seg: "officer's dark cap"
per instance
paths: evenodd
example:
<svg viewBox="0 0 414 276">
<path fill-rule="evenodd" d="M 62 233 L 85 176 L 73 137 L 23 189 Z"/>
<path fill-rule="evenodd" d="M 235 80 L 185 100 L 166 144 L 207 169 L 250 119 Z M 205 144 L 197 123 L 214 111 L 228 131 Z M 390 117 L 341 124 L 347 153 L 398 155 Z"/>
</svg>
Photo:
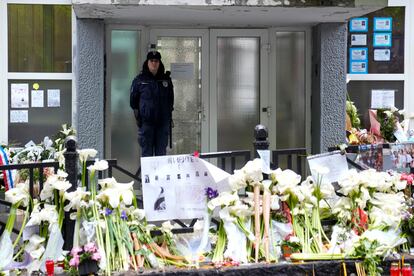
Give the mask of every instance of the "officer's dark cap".
<svg viewBox="0 0 414 276">
<path fill-rule="evenodd" d="M 157 60 L 161 60 L 161 54 L 157 51 L 152 51 L 148 52 L 147 56 L 147 60 L 151 60 L 155 59 Z"/>
</svg>

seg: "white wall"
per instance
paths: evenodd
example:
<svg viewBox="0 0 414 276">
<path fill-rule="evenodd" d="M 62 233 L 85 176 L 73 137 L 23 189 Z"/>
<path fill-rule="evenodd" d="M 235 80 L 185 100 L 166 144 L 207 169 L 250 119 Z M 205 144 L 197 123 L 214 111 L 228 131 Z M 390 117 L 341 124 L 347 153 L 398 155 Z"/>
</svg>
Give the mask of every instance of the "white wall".
<svg viewBox="0 0 414 276">
<path fill-rule="evenodd" d="M 405 118 L 410 118 L 410 128 L 414 129 L 414 67 L 414 50 L 413 46 L 414 40 L 414 5 L 413 0 L 389 0 L 389 6 L 405 6 L 405 41 L 404 50 L 405 52 L 404 63 L 405 61 L 403 78 L 404 82 L 404 102 Z"/>
<path fill-rule="evenodd" d="M 0 1 L 0 100 L 0 143 L 7 143 L 8 139 L 8 105 L 7 68 L 7 3 L 4 1 Z"/>
</svg>

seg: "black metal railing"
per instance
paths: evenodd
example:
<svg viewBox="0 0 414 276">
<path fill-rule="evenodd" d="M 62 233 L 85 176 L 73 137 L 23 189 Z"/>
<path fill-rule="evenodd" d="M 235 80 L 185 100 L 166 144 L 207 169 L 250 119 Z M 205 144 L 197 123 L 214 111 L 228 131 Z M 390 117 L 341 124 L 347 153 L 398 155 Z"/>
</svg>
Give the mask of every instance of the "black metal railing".
<svg viewBox="0 0 414 276">
<path fill-rule="evenodd" d="M 127 170 L 119 165 L 118 164 L 117 159 L 105 159 L 108 163 L 108 168 L 106 172 L 99 171 L 98 174 L 98 178 L 101 179 L 105 177 L 112 177 L 114 169 L 131 178 L 132 179 L 140 182 L 141 178 L 137 175 Z M 87 167 L 93 164 L 96 161 L 90 160 L 86 160 L 86 165 Z M 88 187 L 88 181 L 86 178 L 86 183 Z M 87 171 L 87 175 L 89 175 L 88 173 Z"/>
<path fill-rule="evenodd" d="M 236 165 L 238 165 L 237 161 L 241 161 L 242 162 L 238 164 L 243 164 L 243 165 L 250 160 L 251 156 L 251 151 L 249 150 L 238 150 L 234 151 L 227 151 L 207 153 L 201 153 L 200 152 L 199 157 L 203 159 L 209 159 L 210 162 L 212 158 L 218 161 L 218 167 L 221 169 L 230 173 L 233 173 L 235 169 L 239 169 L 241 167 Z"/>
<path fill-rule="evenodd" d="M 37 163 L 14 164 L 4 165 L 0 166 L 0 171 L 18 170 L 22 170 L 27 169 L 29 172 L 28 178 L 29 184 L 29 193 L 32 199 L 38 196 L 43 188 L 44 180 L 44 168 L 53 168 L 55 173 L 56 173 L 59 167 L 59 162 L 39 162 Z M 39 187 L 36 191 L 37 193 L 35 194 L 35 171 L 37 170 L 39 175 L 38 178 L 38 183 Z M 12 204 L 5 200 L 0 199 L 0 205 L 10 207 Z M 3 233 L 6 223 L 0 220 L 0 235 Z M 19 229 L 13 227 L 12 232 L 19 233 Z M 18 209 L 24 210 L 23 206 Z"/>
<path fill-rule="evenodd" d="M 21 170 L 25 169 L 29 170 L 29 192 L 31 197 L 35 196 L 34 195 L 34 171 L 38 169 L 39 177 L 39 192 L 42 190 L 44 182 L 43 177 L 44 179 L 44 169 L 47 168 L 54 168 L 54 172 L 56 173 L 59 167 L 59 162 L 40 162 L 36 163 L 14 164 L 4 165 L 0 166 L 0 171 L 17 170 Z"/>
<path fill-rule="evenodd" d="M 198 157 L 205 159 L 215 159 L 218 161 L 220 169 L 233 171 L 239 168 L 237 165 L 239 160 L 243 164 L 250 160 L 251 151 L 245 150 L 240 150 L 238 151 L 230 151 L 207 153 L 203 153 Z M 30 194 L 33 199 L 35 197 L 34 190 L 35 181 L 34 176 L 34 170 L 39 169 L 39 187 L 37 195 L 39 194 L 43 188 L 43 169 L 49 167 L 53 167 L 56 173 L 59 167 L 59 162 L 49 162 L 45 163 L 34 163 L 20 164 L 0 166 L 0 170 L 16 170 L 29 169 L 29 184 Z M 71 180 L 72 186 L 70 190 L 75 190 L 78 184 L 79 177 L 78 162 L 79 162 L 77 153 L 73 150 L 73 146 L 76 150 L 76 141 L 69 140 L 69 144 L 67 148 L 67 155 L 65 155 L 65 167 L 69 175 L 71 172 L 76 172 L 76 177 L 68 175 L 68 180 Z M 108 170 L 105 172 L 99 171 L 97 176 L 99 180 L 108 177 L 112 177 L 114 169 L 136 181 L 141 185 L 141 178 L 138 174 L 134 174 L 119 165 L 116 159 L 107 159 L 108 165 Z M 188 233 L 193 231 L 193 227 L 197 220 L 198 219 L 193 219 L 188 223 L 178 220 L 172 220 L 178 224 L 181 228 L 172 229 L 173 233 Z M 73 235 L 71 228 L 72 221 L 64 219 L 65 221 L 63 229 L 65 241 Z M 85 183 L 88 190 L 89 188 L 89 171 L 87 169 L 86 171 Z M 139 207 L 143 209 L 143 199 L 138 196 L 137 201 Z M 0 199 L 0 204 L 7 206 L 12 206 L 9 202 Z M 86 164 L 87 167 L 91 165 L 96 161 L 87 159 Z M 19 229 L 14 228 L 13 232 L 18 233 Z M 160 234 L 160 231 L 155 231 L 151 234 Z M 0 225 L 5 226 L 4 222 L 0 221 Z M 0 233 L 4 230 L 2 229 Z"/>
<path fill-rule="evenodd" d="M 116 170 L 129 177 L 133 180 L 138 182 L 138 184 L 141 184 L 141 178 L 137 175 L 132 173 L 119 165 L 118 164 L 117 159 L 105 159 L 108 163 L 108 169 L 105 171 L 99 171 L 98 174 L 98 179 L 102 179 L 106 177 L 112 177 L 113 175 L 113 171 Z M 86 170 L 85 184 L 88 190 L 90 188 L 89 185 L 89 172 L 90 171 Z M 143 202 L 142 198 L 138 197 L 137 198 L 137 203 L 139 208 L 143 208 Z M 86 165 L 87 167 L 93 164 L 95 161 L 91 160 L 87 160 Z"/>
<path fill-rule="evenodd" d="M 239 169 L 252 158 L 252 154 L 250 150 L 237 150 L 235 151 L 227 151 L 208 153 L 201 153 L 199 157 L 210 161 L 214 158 L 217 162 L 218 167 L 232 174 L 235 169 Z M 78 185 L 79 177 L 79 157 L 77 151 L 76 137 L 68 137 L 65 143 L 66 151 L 64 154 L 65 160 L 65 169 L 68 174 L 67 180 L 73 185 L 68 191 L 74 191 Z M 306 149 L 296 149 L 276 150 L 272 151 L 273 163 L 275 166 L 279 166 L 279 157 L 283 155 L 288 157 L 288 168 L 293 169 L 293 159 L 296 154 L 297 171 L 300 172 L 303 168 L 301 162 L 302 158 L 306 158 Z M 19 169 L 29 169 L 29 183 L 30 195 L 34 196 L 34 170 L 46 167 L 53 167 L 56 173 L 59 166 L 58 162 L 51 162 L 47 163 L 37 163 L 13 165 L 0 166 L 0 170 Z M 98 179 L 105 177 L 112 177 L 113 170 L 116 170 L 136 181 L 140 184 L 142 184 L 139 173 L 134 174 L 125 169 L 118 164 L 116 159 L 108 159 L 108 163 L 109 169 L 105 172 L 98 172 Z M 262 125 L 257 129 L 255 129 L 255 136 L 254 147 L 255 151 L 254 155 L 256 155 L 256 150 L 267 150 L 269 145 L 267 138 L 267 131 Z M 70 249 L 72 245 L 71 239 L 73 235 L 74 222 L 69 219 L 69 213 L 66 213 L 64 225 L 62 230 L 65 242 L 64 249 Z M 181 228 L 173 229 L 173 233 L 185 233 L 192 232 L 197 219 L 192 219 L 188 224 L 180 220 L 174 220 Z M 39 178 L 39 194 L 43 186 L 43 177 Z M 142 198 L 138 198 L 139 205 L 142 209 Z M 0 204 L 7 205 L 11 205 L 1 199 Z M 89 160 L 86 163 L 87 167 L 95 161 Z M 89 186 L 88 176 L 85 178 L 87 187 Z M 40 175 L 43 176 L 43 170 L 40 170 Z"/>
<path fill-rule="evenodd" d="M 282 169 L 288 169 L 292 170 L 301 175 L 304 176 L 306 175 L 306 169 L 305 165 L 306 158 L 308 154 L 306 148 L 294 148 L 290 149 L 279 149 L 271 151 L 272 157 L 272 170 L 277 168 L 282 167 Z"/>
</svg>

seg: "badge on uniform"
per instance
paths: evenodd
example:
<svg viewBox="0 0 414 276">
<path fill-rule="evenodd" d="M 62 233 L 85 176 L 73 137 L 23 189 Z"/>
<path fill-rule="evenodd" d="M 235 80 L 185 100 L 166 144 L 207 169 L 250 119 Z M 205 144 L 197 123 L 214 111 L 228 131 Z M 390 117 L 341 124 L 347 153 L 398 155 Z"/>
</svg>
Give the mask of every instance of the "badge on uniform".
<svg viewBox="0 0 414 276">
<path fill-rule="evenodd" d="M 164 87 L 168 87 L 168 82 L 167 81 L 163 81 L 162 83 Z"/>
</svg>

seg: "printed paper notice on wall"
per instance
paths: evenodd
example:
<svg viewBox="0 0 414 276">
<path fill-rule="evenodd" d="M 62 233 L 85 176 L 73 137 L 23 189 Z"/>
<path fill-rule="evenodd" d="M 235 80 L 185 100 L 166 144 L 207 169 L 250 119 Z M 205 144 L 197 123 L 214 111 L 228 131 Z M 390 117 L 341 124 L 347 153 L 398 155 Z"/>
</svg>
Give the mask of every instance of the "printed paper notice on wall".
<svg viewBox="0 0 414 276">
<path fill-rule="evenodd" d="M 355 74 L 367 74 L 368 72 L 367 66 L 368 67 L 367 61 L 350 61 L 350 73 Z"/>
<path fill-rule="evenodd" d="M 351 45 L 354 46 L 363 46 L 367 45 L 367 35 L 365 34 L 352 34 L 351 37 Z"/>
<path fill-rule="evenodd" d="M 31 107 L 44 107 L 44 91 L 42 90 L 32 90 L 31 93 Z"/>
<path fill-rule="evenodd" d="M 390 17 L 374 17 L 374 31 L 392 31 L 392 18 Z"/>
<path fill-rule="evenodd" d="M 354 18 L 350 20 L 350 32 L 367 32 L 368 30 L 368 18 Z"/>
<path fill-rule="evenodd" d="M 10 123 L 28 123 L 28 110 L 11 110 L 10 113 Z"/>
<path fill-rule="evenodd" d="M 374 61 L 390 61 L 391 57 L 391 50 L 389 49 L 374 49 Z"/>
<path fill-rule="evenodd" d="M 392 45 L 392 33 L 374 33 L 373 42 L 374 40 L 373 45 L 375 47 L 391 47 Z"/>
<path fill-rule="evenodd" d="M 60 89 L 48 89 L 47 92 L 48 99 L 47 100 L 48 107 L 60 107 Z"/>
<path fill-rule="evenodd" d="M 172 79 L 183 80 L 192 80 L 194 77 L 194 63 L 171 63 L 171 75 Z"/>
<path fill-rule="evenodd" d="M 11 108 L 28 108 L 29 106 L 29 94 L 28 96 L 29 87 L 28 83 L 12 83 L 11 86 Z"/>
<path fill-rule="evenodd" d="M 372 90 L 371 93 L 371 108 L 374 109 L 386 108 L 390 108 L 395 106 L 395 90 Z"/>
<path fill-rule="evenodd" d="M 368 58 L 368 49 L 366 48 L 350 48 L 350 60 L 353 61 L 366 61 Z"/>
</svg>

